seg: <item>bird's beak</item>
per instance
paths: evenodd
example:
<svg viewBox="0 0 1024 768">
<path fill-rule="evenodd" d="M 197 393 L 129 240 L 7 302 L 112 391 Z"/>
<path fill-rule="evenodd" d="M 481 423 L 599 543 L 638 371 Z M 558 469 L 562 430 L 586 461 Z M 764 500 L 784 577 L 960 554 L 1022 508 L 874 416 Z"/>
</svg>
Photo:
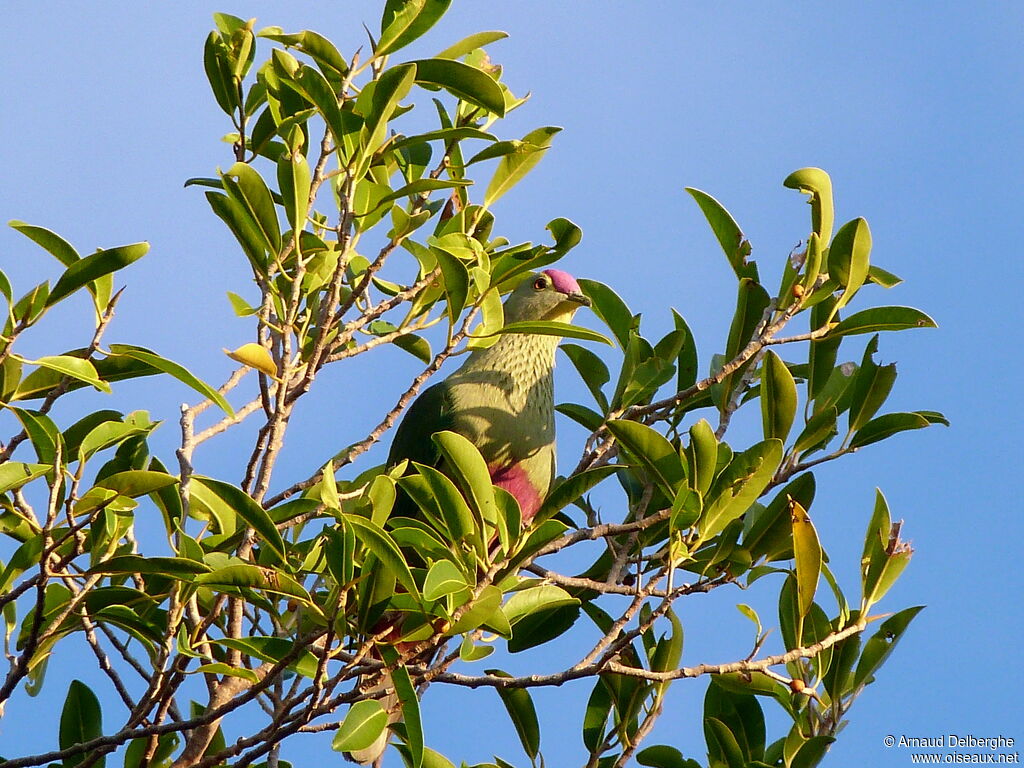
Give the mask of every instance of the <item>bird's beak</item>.
<svg viewBox="0 0 1024 768">
<path fill-rule="evenodd" d="M 590 307 L 592 303 L 588 297 L 581 293 L 570 293 L 566 295 L 566 300 L 574 302 L 586 307 Z"/>
</svg>

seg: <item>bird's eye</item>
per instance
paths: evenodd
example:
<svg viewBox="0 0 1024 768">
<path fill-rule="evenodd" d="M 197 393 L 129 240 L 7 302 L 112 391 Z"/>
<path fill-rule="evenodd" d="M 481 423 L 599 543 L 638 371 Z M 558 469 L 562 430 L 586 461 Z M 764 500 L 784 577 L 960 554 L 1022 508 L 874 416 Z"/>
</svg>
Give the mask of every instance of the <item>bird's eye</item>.
<svg viewBox="0 0 1024 768">
<path fill-rule="evenodd" d="M 542 290 L 547 287 L 547 279 L 543 277 L 539 277 L 534 281 L 533 286 L 535 290 Z"/>
</svg>

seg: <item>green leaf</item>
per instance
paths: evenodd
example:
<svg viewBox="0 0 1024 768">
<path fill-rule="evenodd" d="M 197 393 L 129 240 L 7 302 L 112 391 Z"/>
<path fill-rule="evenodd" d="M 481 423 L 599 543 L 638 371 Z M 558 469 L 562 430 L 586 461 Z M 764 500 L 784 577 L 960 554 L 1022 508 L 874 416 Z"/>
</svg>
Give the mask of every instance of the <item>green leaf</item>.
<svg viewBox="0 0 1024 768">
<path fill-rule="evenodd" d="M 760 760 L 764 756 L 765 736 L 765 726 L 763 712 L 755 696 L 748 694 L 735 693 L 716 684 L 717 675 L 708 687 L 705 697 L 704 708 L 705 732 L 707 736 L 709 721 L 717 722 L 719 726 L 713 726 L 715 741 L 729 765 L 733 765 L 737 756 L 741 756 L 741 765 L 746 766 L 749 761 Z M 708 739 L 709 753 L 714 761 L 713 739 Z"/>
<path fill-rule="evenodd" d="M 76 262 L 66 269 L 51 290 L 46 302 L 47 307 L 51 306 L 80 288 L 129 265 L 147 253 L 150 247 L 147 241 L 105 250 L 100 250 Z"/>
<path fill-rule="evenodd" d="M 546 584 L 536 586 L 514 592 L 507 602 L 503 605 L 502 609 L 511 626 L 529 615 L 547 611 L 567 605 L 579 605 L 580 601 L 558 586 Z"/>
<path fill-rule="evenodd" d="M 365 116 L 366 128 L 365 149 L 372 152 L 381 144 L 385 136 L 388 122 L 391 118 L 399 101 L 408 94 L 416 76 L 416 67 L 411 64 L 402 64 L 388 69 L 374 82 L 371 103 Z"/>
<path fill-rule="evenodd" d="M 391 679 L 402 707 L 402 718 L 404 722 L 406 742 L 412 759 L 410 768 L 419 768 L 423 765 L 424 751 L 424 738 L 418 696 L 406 666 L 398 664 L 399 656 L 396 648 L 384 646 L 381 650 L 382 657 L 388 665 L 392 666 Z"/>
<path fill-rule="evenodd" d="M 19 358 L 23 363 L 32 364 L 57 372 L 64 376 L 81 381 L 99 390 L 109 394 L 111 390 L 110 386 L 99 378 L 97 371 L 90 361 L 82 358 L 64 355 L 42 357 L 36 360 L 30 360 Z"/>
<path fill-rule="evenodd" d="M 194 670 L 195 673 L 210 673 L 231 676 L 246 680 L 254 684 L 259 682 L 259 676 L 253 671 L 245 668 L 233 667 L 228 664 L 220 662 L 215 662 L 201 665 Z"/>
<path fill-rule="evenodd" d="M 20 462 L 8 461 L 0 465 L 0 493 L 4 493 L 10 490 L 19 488 L 37 478 L 42 476 L 52 469 L 52 465 L 44 464 L 32 464 Z"/>
<path fill-rule="evenodd" d="M 343 514 L 343 518 L 353 529 L 356 536 L 364 546 L 393 572 L 398 581 L 418 602 L 422 600 L 420 592 L 407 563 L 396 543 L 388 533 L 368 520 L 357 515 Z"/>
<path fill-rule="evenodd" d="M 808 421 L 794 443 L 794 452 L 798 454 L 820 445 L 828 438 L 836 434 L 837 430 L 836 425 L 838 417 L 838 409 L 834 406 L 829 406 L 814 414 Z"/>
<path fill-rule="evenodd" d="M 746 768 L 747 762 L 736 738 L 726 724 L 714 717 L 704 717 L 704 730 L 709 754 L 716 765 L 724 763 L 729 768 Z"/>
<path fill-rule="evenodd" d="M 699 764 L 691 760 L 685 760 L 681 752 L 674 747 L 663 745 L 654 745 L 637 752 L 636 759 L 639 764 L 653 768 L 698 768 Z"/>
<path fill-rule="evenodd" d="M 607 427 L 612 434 L 641 464 L 669 499 L 674 498 L 680 485 L 686 481 L 686 471 L 677 451 L 663 435 L 652 428 L 638 422 L 625 420 L 612 420 L 607 423 Z"/>
<path fill-rule="evenodd" d="M 269 33 L 265 30 L 258 35 L 296 48 L 312 58 L 320 67 L 326 73 L 344 76 L 348 71 L 348 64 L 334 45 L 320 34 L 310 30 L 305 30 L 299 33 L 291 35 L 285 35 Z"/>
<path fill-rule="evenodd" d="M 232 115 L 238 107 L 238 93 L 234 81 L 229 60 L 229 52 L 220 34 L 215 31 L 211 31 L 205 43 L 204 50 L 204 66 L 207 77 L 217 103 L 226 114 Z"/>
<path fill-rule="evenodd" d="M 498 141 L 481 150 L 463 164 L 463 168 L 467 168 L 472 165 L 487 160 L 506 156 L 512 154 L 521 146 L 522 142 L 518 140 L 505 140 L 503 141 Z"/>
<path fill-rule="evenodd" d="M 449 431 L 440 431 L 430 437 L 438 447 L 446 462 L 447 471 L 464 493 L 465 497 L 476 516 L 481 531 L 485 531 L 488 525 L 498 527 L 498 513 L 489 471 L 486 463 L 476 446 L 463 435 Z M 485 533 L 484 538 L 489 538 L 489 534 Z"/>
<path fill-rule="evenodd" d="M 395 346 L 411 354 L 424 363 L 430 363 L 433 358 L 431 347 L 428 340 L 416 334 L 404 334 L 395 338 L 392 342 Z"/>
<path fill-rule="evenodd" d="M 442 87 L 458 98 L 483 108 L 499 117 L 505 117 L 505 98 L 500 86 L 491 76 L 477 68 L 456 60 L 444 58 L 434 58 L 409 62 L 416 66 L 415 80 L 418 84 Z M 531 141 L 531 133 L 523 141 Z"/>
<path fill-rule="evenodd" d="M 431 496 L 435 503 L 449 534 L 454 542 L 459 542 L 466 538 L 482 546 L 482 541 L 477 534 L 478 528 L 473 514 L 463 495 L 453 481 L 434 467 L 420 464 L 414 462 L 412 465 L 425 482 Z M 407 478 L 403 478 L 401 482 L 403 488 L 419 502 L 415 488 L 411 488 Z"/>
<path fill-rule="evenodd" d="M 703 213 L 728 260 L 738 278 L 750 278 L 756 281 L 758 276 L 756 264 L 745 260 L 751 251 L 750 243 L 745 238 L 737 223 L 720 202 L 710 195 L 696 188 L 686 187 L 686 191 L 694 198 Z"/>
<path fill-rule="evenodd" d="M 785 364 L 772 350 L 768 350 L 764 358 L 761 375 L 761 405 L 763 428 L 765 438 L 777 438 L 783 441 L 787 439 L 796 414 L 797 402 L 797 390 L 794 378 Z"/>
<path fill-rule="evenodd" d="M 734 457 L 714 482 L 706 497 L 700 529 L 702 539 L 708 540 L 724 530 L 727 525 L 745 512 L 765 490 L 782 458 L 783 446 L 778 439 L 768 439 L 752 446 Z"/>
<path fill-rule="evenodd" d="M 884 403 L 890 392 L 897 376 L 896 364 L 879 366 L 872 360 L 878 346 L 878 335 L 871 339 L 866 347 L 862 361 L 850 385 L 849 432 L 856 432 L 869 421 Z"/>
<path fill-rule="evenodd" d="M 150 768 L 168 768 L 172 762 L 171 757 L 178 748 L 180 740 L 177 734 L 171 733 L 165 733 L 158 736 L 158 745 L 150 760 L 145 764 Z M 144 737 L 131 740 L 125 752 L 124 768 L 140 768 L 143 764 L 143 757 L 147 754 L 150 743 L 149 737 Z"/>
<path fill-rule="evenodd" d="M 812 228 L 818 235 L 823 245 L 827 246 L 831 238 L 834 221 L 834 210 L 831 179 L 825 171 L 814 167 L 808 167 L 793 172 L 783 182 L 784 186 L 791 189 L 795 189 L 810 195 L 809 203 L 812 209 Z"/>
<path fill-rule="evenodd" d="M 271 253 L 278 253 L 281 248 L 281 235 L 272 193 L 260 174 L 248 164 L 239 162 L 233 165 L 224 176 L 226 190 L 244 205 L 262 236 L 266 249 Z"/>
<path fill-rule="evenodd" d="M 40 463 L 46 464 L 52 467 L 56 457 L 56 448 L 61 442 L 60 433 L 51 419 L 46 414 L 32 410 L 10 407 L 24 429 Z M 68 457 L 64 457 L 64 461 L 68 462 Z"/>
<path fill-rule="evenodd" d="M 237 200 L 226 195 L 215 192 L 206 192 L 205 196 L 213 211 L 228 227 L 237 240 L 255 272 L 259 275 L 265 275 L 267 270 L 265 254 L 261 236 L 254 220 L 247 214 L 244 206 Z M 218 182 L 217 186 L 222 186 L 222 182 Z"/>
<path fill-rule="evenodd" d="M 573 403 L 561 403 L 556 405 L 555 410 L 573 420 L 582 426 L 589 432 L 593 432 L 600 428 L 603 422 L 603 417 L 591 409 L 581 405 Z"/>
<path fill-rule="evenodd" d="M 469 274 L 467 268 L 456 256 L 445 250 L 436 246 L 431 246 L 430 251 L 436 258 L 441 271 L 447 301 L 449 320 L 451 324 L 455 324 L 465 305 L 469 289 Z"/>
<path fill-rule="evenodd" d="M 477 628 L 489 620 L 500 609 L 502 596 L 501 590 L 490 584 L 483 589 L 471 608 L 465 612 L 447 632 L 448 636 L 454 636 Z"/>
<path fill-rule="evenodd" d="M 504 705 L 511 719 L 525 751 L 533 762 L 537 757 L 540 749 L 540 729 L 537 714 L 533 703 L 528 691 L 523 688 L 505 688 L 497 687 L 496 690 Z M 489 675 L 508 678 L 512 676 L 502 670 L 490 669 L 485 671 Z"/>
<path fill-rule="evenodd" d="M 439 560 L 430 567 L 425 580 L 423 590 L 423 598 L 429 601 L 437 600 L 446 595 L 460 592 L 468 587 L 465 577 L 456 565 L 449 560 Z"/>
<path fill-rule="evenodd" d="M 563 635 L 575 624 L 580 614 L 580 606 L 573 604 L 567 604 L 543 610 L 520 619 L 515 625 L 507 646 L 509 653 L 518 653 L 546 643 Z"/>
<path fill-rule="evenodd" d="M 502 157 L 484 195 L 484 207 L 488 208 L 516 184 L 520 182 L 531 169 L 535 167 L 551 144 L 554 137 L 562 129 L 555 127 L 541 127 L 523 137 L 522 142 L 513 153 Z M 497 88 L 497 84 L 486 75 L 480 74 Z M 503 96 L 502 97 L 502 109 L 500 114 L 504 113 Z M 454 65 L 458 62 L 448 62 Z"/>
<path fill-rule="evenodd" d="M 592 302 L 592 310 L 609 328 L 619 342 L 621 348 L 625 350 L 629 344 L 630 333 L 634 326 L 633 316 L 626 304 L 617 293 L 605 284 L 590 279 L 580 279 L 579 283 L 583 292 Z"/>
<path fill-rule="evenodd" d="M 86 684 L 76 679 L 70 683 L 61 715 L 59 727 L 59 745 L 61 749 L 67 749 L 102 736 L 102 715 L 99 700 Z M 95 760 L 90 759 L 92 753 L 82 753 L 64 758 L 62 765 L 66 768 L 71 768 L 87 761 L 92 765 L 102 768 L 105 764 L 105 757 L 101 756 Z"/>
<path fill-rule="evenodd" d="M 334 88 L 325 77 L 311 67 L 301 66 L 290 74 L 279 69 L 279 74 L 284 82 L 296 90 L 307 100 L 316 106 L 334 137 L 336 146 L 342 148 L 346 156 L 350 156 L 355 147 L 358 135 L 363 124 L 361 119 L 351 111 L 341 109 Z M 282 127 L 278 125 L 278 132 L 283 131 Z"/>
<path fill-rule="evenodd" d="M 911 412 L 898 412 L 883 415 L 868 422 L 856 432 L 850 443 L 851 448 L 856 449 L 885 439 L 899 432 L 923 428 L 928 426 L 932 423 L 919 413 Z"/>
<path fill-rule="evenodd" d="M 837 311 L 846 305 L 868 278 L 872 240 L 870 230 L 865 219 L 857 218 L 841 227 L 837 232 L 828 250 L 828 271 L 830 277 L 837 280 L 843 287 L 843 292 L 831 310 L 830 320 Z"/>
<path fill-rule="evenodd" d="M 119 555 L 101 562 L 89 569 L 88 573 L 94 573 L 113 574 L 117 573 L 130 574 L 134 573 L 147 574 L 160 574 L 190 581 L 197 574 L 209 573 L 213 570 L 208 566 L 190 559 L 178 557 L 145 557 L 138 555 Z"/>
<path fill-rule="evenodd" d="M 196 377 L 184 367 L 145 348 L 130 345 L 118 344 L 110 344 L 110 351 L 115 355 L 128 357 L 149 365 L 175 378 L 201 394 L 219 407 L 230 416 L 234 416 L 234 411 L 222 395 L 207 384 Z"/>
<path fill-rule="evenodd" d="M 660 639 L 651 658 L 651 667 L 653 671 L 663 672 L 678 669 L 683 649 L 684 633 L 682 625 L 674 611 L 669 607 L 666 612 L 666 616 L 669 620 L 672 628 L 671 633 Z"/>
<path fill-rule="evenodd" d="M 367 213 L 371 212 L 386 204 L 402 198 L 422 195 L 427 192 L 443 189 L 449 189 L 469 186 L 474 182 L 466 180 L 448 180 L 424 178 L 415 180 L 392 192 L 383 196 Z"/>
<path fill-rule="evenodd" d="M 891 616 L 882 623 L 877 630 L 866 642 L 854 675 L 854 687 L 859 687 L 870 682 L 877 671 L 886 660 L 904 633 L 909 624 L 925 606 L 915 606 L 903 610 Z"/>
<path fill-rule="evenodd" d="M 278 161 L 278 170 L 277 175 L 288 220 L 295 232 L 301 231 L 305 226 L 310 199 L 311 179 L 311 171 L 307 160 L 301 151 L 294 151 L 289 154 L 282 154 Z"/>
<path fill-rule="evenodd" d="M 18 220 L 12 220 L 8 222 L 9 226 L 27 237 L 39 245 L 56 258 L 64 267 L 70 267 L 82 258 L 68 242 L 52 231 L 38 226 L 31 225 Z"/>
<path fill-rule="evenodd" d="M 508 37 L 508 33 L 500 31 L 485 31 L 470 35 L 435 55 L 433 59 L 456 59 L 488 44 Z"/>
<path fill-rule="evenodd" d="M 769 561 L 792 558 L 792 529 L 790 507 L 791 500 L 799 503 L 805 510 L 810 507 L 814 499 L 816 488 L 814 473 L 806 472 L 796 477 L 777 493 L 774 499 L 754 516 L 744 532 L 742 543 L 743 548 L 750 553 L 755 562 L 762 557 Z"/>
<path fill-rule="evenodd" d="M 856 313 L 839 322 L 830 330 L 825 338 L 833 339 L 841 336 L 916 328 L 938 327 L 933 319 L 921 311 L 911 307 L 897 306 L 869 308 Z"/>
<path fill-rule="evenodd" d="M 794 555 L 797 585 L 798 606 L 801 617 L 806 616 L 813 604 L 822 564 L 822 550 L 815 530 L 806 511 L 797 501 L 790 499 L 789 510 L 791 517 Z"/>
<path fill-rule="evenodd" d="M 725 351 L 725 361 L 732 360 L 747 346 L 771 301 L 765 289 L 757 282 L 748 278 L 741 278 L 738 287 L 736 309 L 731 323 Z M 743 373 L 750 363 L 748 362 L 724 378 L 720 386 L 721 400 L 720 407 L 724 407 L 732 393 L 734 382 L 741 381 Z"/>
<path fill-rule="evenodd" d="M 718 469 L 719 444 L 710 425 L 706 419 L 700 419 L 689 429 L 690 441 L 685 453 L 689 467 L 689 486 L 704 496 L 708 493 Z"/>
<path fill-rule="evenodd" d="M 256 636 L 249 636 L 242 638 L 219 638 L 214 641 L 218 644 L 241 652 L 249 656 L 272 663 L 276 663 L 293 654 L 297 647 L 291 639 L 284 637 Z M 302 650 L 287 667 L 310 679 L 316 676 L 318 665 L 318 659 L 309 650 Z"/>
<path fill-rule="evenodd" d="M 96 483 L 96 487 L 112 490 L 122 496 L 134 498 L 152 493 L 161 489 L 179 483 L 177 478 L 165 472 L 145 470 L 128 470 L 109 475 Z"/>
<path fill-rule="evenodd" d="M 696 347 L 692 332 L 683 317 L 673 309 L 673 320 L 675 328 L 685 334 L 684 340 L 679 352 L 677 363 L 677 391 L 681 392 L 693 385 L 696 381 L 698 366 L 698 359 Z"/>
<path fill-rule="evenodd" d="M 901 278 L 894 274 L 875 265 L 871 265 L 869 269 L 868 280 L 886 289 L 894 287 L 904 281 Z"/>
<path fill-rule="evenodd" d="M 599 466 L 571 476 L 552 488 L 533 520 L 535 526 L 550 518 L 559 511 L 578 499 L 619 468 L 613 465 Z"/>
<path fill-rule="evenodd" d="M 442 17 L 449 7 L 451 0 L 388 0 L 383 13 L 381 25 L 381 35 L 374 52 L 377 57 L 392 53 L 404 47 L 424 34 Z"/>
<path fill-rule="evenodd" d="M 57 234 L 45 228 L 27 224 L 17 220 L 11 220 L 9 225 L 38 244 L 52 255 L 65 267 L 70 267 L 80 260 L 80 256 L 72 246 Z M 112 288 L 112 278 L 106 276 L 86 285 L 92 295 L 98 312 L 102 312 L 106 307 L 110 299 Z M 8 282 L 5 293 L 9 303 L 11 300 L 11 290 Z"/>
<path fill-rule="evenodd" d="M 237 487 L 225 482 L 195 475 L 192 480 L 193 484 L 206 488 L 225 503 L 250 527 L 254 530 L 276 556 L 277 563 L 287 562 L 286 548 L 280 533 L 270 516 L 254 499 Z"/>
<path fill-rule="evenodd" d="M 109 420 L 100 423 L 83 436 L 77 448 L 78 456 L 68 456 L 69 461 L 78 458 L 88 460 L 96 453 L 105 449 L 122 443 L 130 438 L 150 432 L 156 425 L 149 423 L 143 413 L 140 418 L 133 414 L 124 422 L 117 420 Z"/>
<path fill-rule="evenodd" d="M 587 328 L 557 321 L 520 321 L 507 324 L 500 329 L 489 335 L 504 334 L 531 334 L 571 338 L 602 343 L 612 346 L 612 342 L 602 334 Z"/>
</svg>

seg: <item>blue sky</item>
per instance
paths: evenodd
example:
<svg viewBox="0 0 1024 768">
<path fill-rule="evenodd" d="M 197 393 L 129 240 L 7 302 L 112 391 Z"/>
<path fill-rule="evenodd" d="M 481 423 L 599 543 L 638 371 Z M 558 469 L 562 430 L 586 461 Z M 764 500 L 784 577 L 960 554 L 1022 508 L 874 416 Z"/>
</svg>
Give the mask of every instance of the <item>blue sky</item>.
<svg viewBox="0 0 1024 768">
<path fill-rule="evenodd" d="M 873 229 L 873 260 L 907 281 L 885 295 L 873 288 L 874 303 L 917 305 L 937 319 L 940 329 L 883 336 L 879 358 L 900 364 L 889 410 L 942 409 L 954 425 L 900 436 L 821 470 L 813 517 L 841 581 L 855 593 L 859 547 L 877 484 L 917 550 L 910 568 L 879 609 L 927 604 L 877 682 L 862 696 L 826 765 L 906 765 L 908 754 L 882 746 L 883 736 L 951 733 L 1024 738 L 1020 723 L 1020 611 L 1019 388 L 1020 260 L 1024 117 L 1023 9 L 1017 3 L 753 3 L 509 1 L 478 3 L 456 0 L 446 19 L 408 51 L 409 58 L 432 53 L 473 31 L 502 28 L 512 37 L 489 48 L 514 91 L 534 96 L 499 129 L 512 138 L 542 124 L 565 128 L 539 167 L 495 208 L 501 228 L 513 240 L 543 240 L 546 221 L 564 215 L 584 228 L 584 241 L 561 266 L 616 287 L 653 336 L 670 326 L 670 305 L 686 315 L 698 340 L 702 369 L 723 344 L 734 303 L 734 278 L 685 186 L 704 188 L 728 206 L 752 243 L 763 274 L 777 275 L 786 256 L 807 231 L 807 207 L 780 181 L 795 168 L 816 164 L 830 172 L 835 187 L 838 222 L 864 215 Z M 201 45 L 218 9 L 294 30 L 311 27 L 334 39 L 346 55 L 363 42 L 360 23 L 376 29 L 380 11 L 376 2 L 282 4 L 263 1 L 73 4 L 42 1 L 4 9 L 7 32 L 0 56 L 1 217 L 50 226 L 83 250 L 149 240 L 152 253 L 124 274 L 129 287 L 107 340 L 143 344 L 185 363 L 206 380 L 219 383 L 232 367 L 221 351 L 249 340 L 246 322 L 234 318 L 224 292 L 246 286 L 246 266 L 199 192 L 181 182 L 231 164 L 229 147 L 218 140 L 231 129 L 215 105 L 202 74 Z M 327 376 L 293 424 L 278 478 L 285 485 L 369 430 L 418 365 L 398 351 L 383 351 Z M 496 751 L 516 764 L 526 763 L 494 693 L 429 691 L 427 742 L 452 757 L 478 762 Z M 749 601 L 774 622 L 769 593 L 703 597 L 684 607 L 687 664 L 733 660 L 746 654 L 750 630 L 732 604 Z M 14 701 L 0 724 L 0 753 L 47 748 L 75 658 L 56 658 L 41 698 Z M 578 730 L 589 685 L 537 693 L 548 766 L 576 765 L 583 753 Z M 704 750 L 698 719 L 705 682 L 678 683 L 654 738 L 700 758 Z M 140 382 L 123 386 L 115 408 L 144 408 L 169 422 L 153 441 L 167 461 L 172 458 L 176 405 L 190 393 L 174 385 Z M 0 262 L 20 290 L 57 270 L 33 244 L 7 228 L 0 230 Z M 82 306 L 56 314 L 23 351 L 42 354 L 89 319 Z M 228 451 L 211 449 L 199 456 L 204 472 L 235 480 L 240 469 Z M 562 467 L 578 457 L 584 434 L 570 423 L 559 425 Z M 582 399 L 572 368 L 562 364 L 557 381 L 560 400 Z M 309 764 L 317 741 L 286 747 L 296 765 Z M 858 359 L 864 343 L 855 340 L 844 354 Z"/>
</svg>

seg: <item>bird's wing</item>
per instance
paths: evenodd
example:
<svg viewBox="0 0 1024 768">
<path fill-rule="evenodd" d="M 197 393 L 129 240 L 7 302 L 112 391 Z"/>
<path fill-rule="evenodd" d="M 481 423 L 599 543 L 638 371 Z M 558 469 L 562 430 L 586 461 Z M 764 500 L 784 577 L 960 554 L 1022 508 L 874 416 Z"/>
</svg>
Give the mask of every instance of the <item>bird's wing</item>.
<svg viewBox="0 0 1024 768">
<path fill-rule="evenodd" d="M 454 424 L 450 388 L 446 382 L 440 382 L 423 391 L 409 408 L 396 431 L 387 462 L 389 467 L 397 464 L 404 459 L 435 467 L 440 460 L 440 453 L 435 443 L 431 439 L 432 434 L 439 431 L 452 429 Z"/>
</svg>

